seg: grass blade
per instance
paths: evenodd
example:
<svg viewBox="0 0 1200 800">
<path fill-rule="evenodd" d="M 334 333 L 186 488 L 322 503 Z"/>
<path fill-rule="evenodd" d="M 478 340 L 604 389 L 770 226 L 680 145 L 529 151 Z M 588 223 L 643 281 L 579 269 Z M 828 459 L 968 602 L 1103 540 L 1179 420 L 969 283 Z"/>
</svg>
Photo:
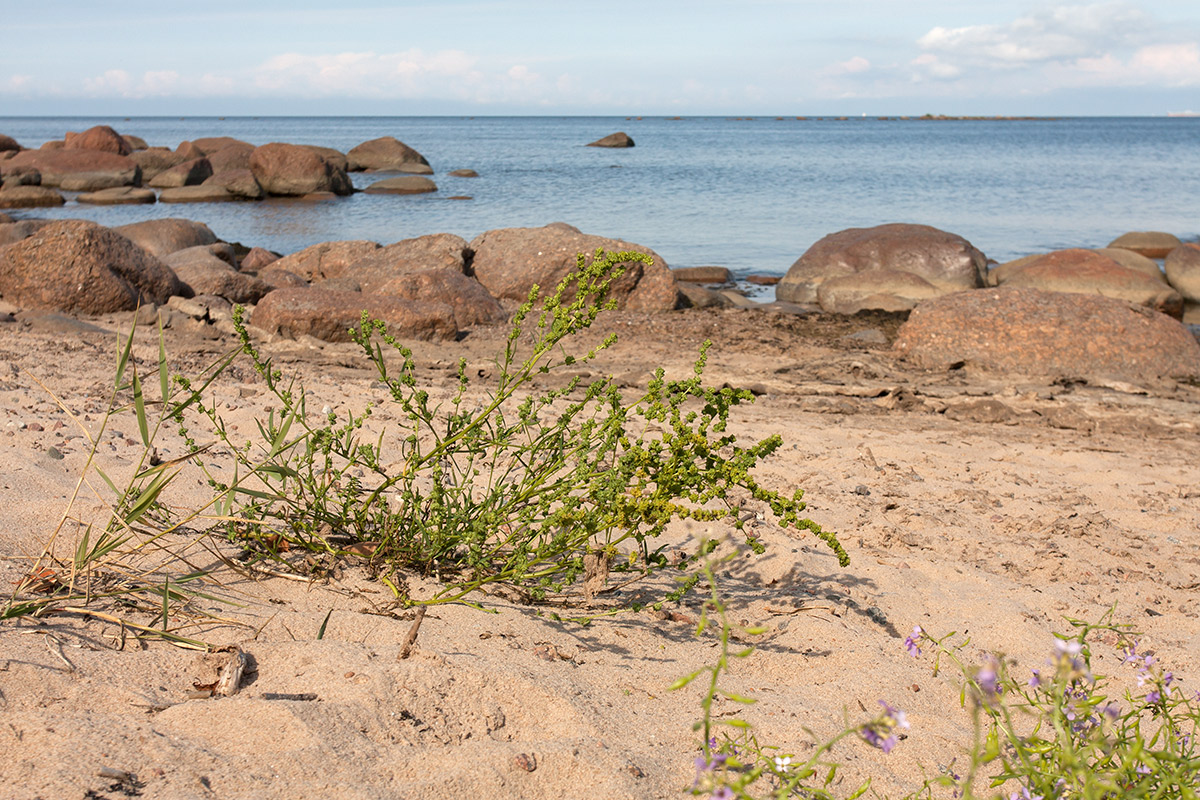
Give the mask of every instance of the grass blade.
<svg viewBox="0 0 1200 800">
<path fill-rule="evenodd" d="M 162 316 L 158 314 L 159 352 L 158 366 L 162 404 L 165 410 L 168 401 L 169 391 L 169 375 L 162 323 Z"/>
<path fill-rule="evenodd" d="M 140 381 L 135 367 L 133 371 L 132 382 L 134 404 L 137 422 L 143 445 L 148 448 L 150 445 L 150 440 L 148 424 L 146 416 L 145 403 L 141 381 Z"/>
<path fill-rule="evenodd" d="M 327 625 L 331 616 L 333 608 L 331 608 L 324 619 L 318 631 L 316 638 L 318 640 L 322 640 L 325 634 Z"/>
<path fill-rule="evenodd" d="M 121 383 L 126 369 L 130 361 L 134 330 L 132 327 L 126 340 L 124 348 L 118 361 L 114 384 L 114 388 L 119 391 L 121 388 Z"/>
</svg>

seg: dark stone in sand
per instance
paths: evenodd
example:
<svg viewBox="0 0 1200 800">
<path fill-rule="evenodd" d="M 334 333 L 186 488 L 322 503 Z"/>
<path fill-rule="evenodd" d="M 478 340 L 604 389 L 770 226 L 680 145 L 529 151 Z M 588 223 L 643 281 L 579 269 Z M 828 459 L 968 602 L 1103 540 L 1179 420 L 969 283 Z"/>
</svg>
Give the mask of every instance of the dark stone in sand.
<svg viewBox="0 0 1200 800">
<path fill-rule="evenodd" d="M 386 282 L 376 290 L 377 294 L 397 297 L 423 304 L 445 304 L 452 308 L 457 326 L 463 328 L 480 324 L 494 324 L 506 321 L 509 315 L 499 302 L 493 297 L 474 279 L 455 269 L 434 268 L 420 270 L 401 275 Z"/>
<path fill-rule="evenodd" d="M 561 279 L 575 269 L 578 254 L 582 253 L 589 261 L 598 248 L 609 252 L 634 251 L 650 255 L 654 263 L 628 262 L 624 274 L 613 283 L 611 296 L 621 308 L 644 311 L 663 311 L 675 309 L 681 300 L 678 287 L 665 261 L 649 248 L 625 241 L 584 234 L 566 223 L 555 223 L 539 228 L 510 228 L 487 231 L 474 239 L 469 245 L 474 254 L 471 266 L 476 278 L 495 297 L 515 303 L 525 302 L 534 283 L 539 285 L 543 293 L 551 293 Z"/>
<path fill-rule="evenodd" d="M 120 234 L 90 222 L 69 220 L 48 224 L 27 238 L 0 250 L 0 292 L 7 300 L 28 308 L 55 310 L 88 315 L 133 310 L 141 302 L 163 303 L 170 295 L 180 293 L 183 287 L 173 272 L 160 261 Z"/>
<path fill-rule="evenodd" d="M 4 189 L 0 189 L 0 208 L 10 208 L 57 207 L 65 204 L 65 198 L 57 191 L 48 187 L 28 185 L 20 185 L 9 187 L 6 182 Z"/>
<path fill-rule="evenodd" d="M 589 147 L 618 148 L 630 148 L 635 146 L 634 141 L 625 132 L 615 132 L 588 144 Z"/>
<path fill-rule="evenodd" d="M 258 328 L 292 338 L 305 335 L 332 342 L 351 341 L 347 330 L 358 325 L 363 311 L 387 324 L 389 333 L 398 337 L 428 340 L 454 340 L 458 333 L 452 308 L 446 304 L 418 303 L 386 296 L 334 291 L 318 288 L 297 288 L 273 290 L 260 301 L 253 314 L 251 323 Z"/>
<path fill-rule="evenodd" d="M 946 295 L 920 304 L 901 327 L 894 348 L 902 356 L 920 368 L 939 370 L 965 365 L 995 372 L 1057 378 L 1118 378 L 1134 381 L 1200 375 L 1200 345 L 1178 321 L 1145 307 L 1098 295 L 1040 291 L 1022 288 L 997 288 Z"/>
<path fill-rule="evenodd" d="M 430 179 L 415 175 L 385 179 L 372 183 L 362 191 L 369 194 L 416 194 L 436 192 L 439 187 Z"/>
<path fill-rule="evenodd" d="M 302 146 L 279 143 L 273 143 L 255 148 L 250 158 L 250 169 L 266 193 L 274 195 L 297 196 L 315 193 L 330 192 L 337 195 L 350 195 L 353 191 L 353 187 L 346 173 L 308 148 Z"/>
<path fill-rule="evenodd" d="M 962 237 L 929 226 L 899 223 L 892 223 L 864 229 L 847 229 L 824 237 L 807 250 L 792 266 L 777 286 L 776 297 L 787 302 L 808 303 L 817 301 L 819 287 L 827 280 L 880 271 L 911 273 L 944 293 L 983 287 L 987 258 Z"/>
<path fill-rule="evenodd" d="M 179 218 L 166 218 L 146 221 L 112 228 L 115 232 L 129 239 L 147 252 L 159 258 L 163 258 L 171 253 L 191 247 L 214 244 L 219 240 L 206 224 Z"/>
</svg>

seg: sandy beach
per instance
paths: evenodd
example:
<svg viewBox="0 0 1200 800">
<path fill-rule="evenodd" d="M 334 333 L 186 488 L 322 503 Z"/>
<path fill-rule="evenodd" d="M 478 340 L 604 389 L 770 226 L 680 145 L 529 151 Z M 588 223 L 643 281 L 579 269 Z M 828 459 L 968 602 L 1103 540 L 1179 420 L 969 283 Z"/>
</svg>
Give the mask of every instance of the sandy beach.
<svg viewBox="0 0 1200 800">
<path fill-rule="evenodd" d="M 734 411 L 730 430 L 746 443 L 779 433 L 786 444 L 757 471 L 761 484 L 788 492 L 803 487 L 810 518 L 837 534 L 852 560 L 845 569 L 815 537 L 756 518 L 749 524 L 767 552 L 741 552 L 720 568 L 719 585 L 736 622 L 767 628 L 725 680 L 730 689 L 758 699 L 750 708 L 718 700 L 716 718 L 742 714 L 763 742 L 803 759 L 817 742 L 876 715 L 880 699 L 906 711 L 911 728 L 889 755 L 851 737 L 830 754 L 842 767 L 831 790 L 846 795 L 866 777 L 879 795 L 897 797 L 962 762 L 972 734 L 953 668 L 932 676 L 930 656 L 910 657 L 903 640 L 916 624 L 936 637 L 956 630 L 972 639 L 961 655 L 970 665 L 988 651 L 1003 651 L 1017 674 L 1044 664 L 1068 617 L 1096 621 L 1115 603 L 1115 620 L 1136 625 L 1142 643 L 1192 691 L 1200 627 L 1200 464 L 1195 455 L 1200 387 L 1170 380 L 1147 385 L 1101 379 L 1044 381 L 965 369 L 929 372 L 907 366 L 891 349 L 902 315 L 794 316 L 745 309 L 691 309 L 666 313 L 608 312 L 584 340 L 615 330 L 619 342 L 585 370 L 638 387 L 658 364 L 672 377 L 688 376 L 700 342 L 712 339 L 706 381 L 751 389 L 757 401 Z M 705 595 L 701 586 L 680 603 L 598 618 L 588 625 L 554 620 L 586 611 L 581 592 L 549 605 L 520 605 L 497 594 L 473 596 L 485 610 L 444 604 L 430 608 L 410 659 L 397 659 L 414 612 L 389 604 L 390 592 L 354 557 L 323 564 L 320 578 L 256 576 L 227 568 L 215 556 L 227 542 L 180 532 L 161 544 L 210 574 L 198 608 L 227 620 L 177 631 L 218 646 L 237 644 L 249 659 L 238 693 L 228 697 L 194 697 L 218 658 L 143 637 L 101 619 L 59 612 L 0 623 L 0 794 L 14 798 L 212 798 L 677 797 L 695 778 L 701 688 L 667 691 L 674 679 L 712 663 L 717 643 L 713 629 L 694 635 Z M 61 405 L 94 433 L 112 384 L 118 330 L 128 329 L 130 314 L 88 319 L 99 331 L 47 315 L 1 324 L 0 584 L 14 588 L 30 570 L 62 516 L 87 458 L 88 442 Z M 310 408 L 357 414 L 382 394 L 353 345 L 259 337 L 264 354 L 307 386 Z M 449 396 L 460 356 L 483 383 L 508 329 L 477 325 L 458 342 L 412 342 L 420 380 L 436 398 Z M 210 388 L 227 422 L 248 435 L 275 400 L 243 361 Z M 236 342 L 210 325 L 177 325 L 164 332 L 172 368 L 192 373 Z M 126 478 L 141 447 L 132 415 L 110 424 L 97 458 L 108 473 Z M 728 526 L 678 522 L 663 539 L 686 550 L 707 536 L 725 540 L 718 554 L 738 547 Z M 177 512 L 201 506 L 211 496 L 200 472 L 184 472 L 162 501 Z M 609 605 L 656 599 L 671 585 L 666 575 L 606 596 Z M 1133 675 L 1101 640 L 1092 656 L 1094 669 L 1127 684 Z M 132 352 L 146 375 L 157 360 L 157 333 L 144 325 Z M 154 613 L 98 599 L 90 607 L 155 627 Z M 68 524 L 54 554 L 69 561 L 81 530 Z M 409 575 L 412 597 L 433 591 L 432 581 Z M 178 456 L 179 442 L 165 436 L 162 458 Z M 367 428 L 395 420 L 383 406 Z"/>
</svg>

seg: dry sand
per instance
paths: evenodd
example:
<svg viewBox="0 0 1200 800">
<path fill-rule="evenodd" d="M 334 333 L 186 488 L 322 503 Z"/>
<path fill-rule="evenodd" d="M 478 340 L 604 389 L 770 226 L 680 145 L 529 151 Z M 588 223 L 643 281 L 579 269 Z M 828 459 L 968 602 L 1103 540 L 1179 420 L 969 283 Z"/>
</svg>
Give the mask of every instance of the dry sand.
<svg viewBox="0 0 1200 800">
<path fill-rule="evenodd" d="M 985 650 L 1004 650 L 1022 670 L 1042 665 L 1066 616 L 1097 620 L 1110 605 L 1193 691 L 1200 682 L 1194 656 L 1200 647 L 1200 461 L 1196 447 L 1200 388 L 1050 381 L 987 374 L 914 372 L 889 352 L 898 321 L 886 316 L 794 318 L 751 311 L 682 311 L 654 317 L 615 313 L 604 320 L 622 339 L 595 367 L 635 385 L 656 365 L 686 376 L 700 340 L 714 339 L 707 379 L 755 388 L 758 402 L 735 411 L 733 430 L 744 442 L 779 432 L 787 444 L 759 470 L 765 486 L 806 489 L 810 517 L 838 535 L 853 559 L 846 569 L 811 536 L 760 523 L 766 555 L 740 558 L 723 570 L 720 583 L 737 620 L 769 627 L 751 658 L 735 664 L 727 686 L 760 699 L 744 713 L 764 741 L 804 757 L 814 741 L 875 714 L 881 698 L 905 710 L 913 728 L 890 756 L 849 739 L 833 753 L 845 766 L 837 792 L 848 793 L 867 774 L 877 792 L 897 797 L 963 754 L 972 734 L 951 670 L 933 678 L 929 658 L 908 657 L 902 639 L 918 623 L 932 633 L 969 632 L 969 662 Z M 397 658 L 413 612 L 386 611 L 388 591 L 349 560 L 327 582 L 247 577 L 219 568 L 217 594 L 240 604 L 208 606 L 239 624 L 182 631 L 218 644 L 238 643 L 253 660 L 239 694 L 218 699 L 188 699 L 205 666 L 195 652 L 127 637 L 122 650 L 116 625 L 61 616 L 0 622 L 0 796 L 15 798 L 217 798 L 676 797 L 692 783 L 700 689 L 667 692 L 674 678 L 713 662 L 715 635 L 693 635 L 703 595 L 695 591 L 681 605 L 599 619 L 589 626 L 552 621 L 545 612 L 578 613 L 581 607 L 523 607 L 480 596 L 492 614 L 457 605 L 430 610 L 411 659 Z M 62 513 L 87 454 L 83 439 L 33 375 L 94 427 L 112 381 L 114 334 L 0 324 L 0 585 L 11 587 L 25 574 Z M 305 376 L 314 407 L 356 412 L 381 394 L 349 346 L 282 341 L 264 345 L 279 366 Z M 458 344 L 416 343 L 421 379 L 446 392 L 460 354 L 485 373 L 505 331 L 479 328 Z M 226 417 L 246 433 L 271 403 L 250 369 L 239 368 L 215 388 Z M 191 370 L 231 343 L 172 328 L 167 345 L 175 362 Z M 129 471 L 137 433 L 127 416 L 100 451 L 106 470 Z M 184 509 L 205 496 L 201 479 L 189 473 L 166 500 Z M 705 526 L 679 523 L 667 536 L 693 546 Z M 1101 646 L 1096 671 L 1119 673 L 1114 653 Z M 152 364 L 157 347 L 147 334 L 134 354 Z M 105 768 L 137 775 L 135 784 L 99 774 Z M 117 317 L 91 321 L 111 332 L 128 324 Z M 202 568 L 218 564 L 206 550 L 189 553 Z M 313 695 L 311 700 L 266 699 L 272 694 Z M 739 710 L 727 701 L 716 706 L 719 717 Z M 430 587 L 413 576 L 414 597 Z"/>
</svg>

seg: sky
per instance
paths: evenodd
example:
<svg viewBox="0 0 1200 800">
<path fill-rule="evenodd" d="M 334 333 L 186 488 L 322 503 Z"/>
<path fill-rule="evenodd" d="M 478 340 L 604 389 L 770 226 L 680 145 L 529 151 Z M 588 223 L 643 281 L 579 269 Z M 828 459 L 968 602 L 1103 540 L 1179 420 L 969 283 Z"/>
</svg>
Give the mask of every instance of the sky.
<svg viewBox="0 0 1200 800">
<path fill-rule="evenodd" d="M 305 0 L 209 0 L 201 4 L 164 0 L 99 3 L 94 0 L 3 0 L 0 9 L 0 116 L 87 115 L 821 115 L 1156 115 L 1200 109 L 1200 2 L 1193 0 L 1081 3 L 956 0 L 603 0 L 540 0 L 322 3 Z"/>
</svg>

